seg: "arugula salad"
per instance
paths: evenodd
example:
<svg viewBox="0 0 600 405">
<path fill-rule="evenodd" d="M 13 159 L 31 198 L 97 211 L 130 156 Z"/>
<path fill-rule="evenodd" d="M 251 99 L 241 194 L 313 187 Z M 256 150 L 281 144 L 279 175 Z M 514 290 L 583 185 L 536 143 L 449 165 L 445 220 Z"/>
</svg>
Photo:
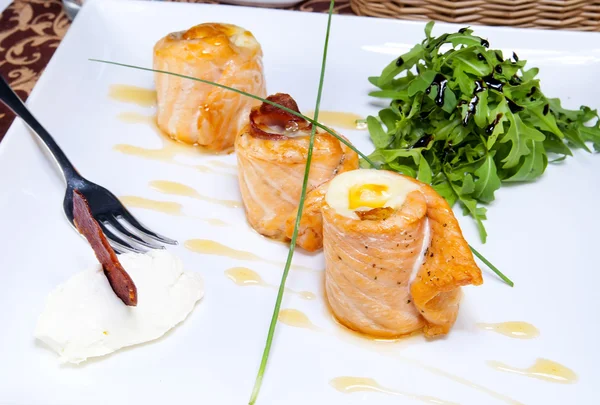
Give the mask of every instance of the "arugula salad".
<svg viewBox="0 0 600 405">
<path fill-rule="evenodd" d="M 530 182 L 541 176 L 550 162 L 560 161 L 572 155 L 571 148 L 600 151 L 600 123 L 597 112 L 583 105 L 579 110 L 563 109 L 559 99 L 546 97 L 540 87 L 537 68 L 526 68 L 526 60 L 520 60 L 516 54 L 506 57 L 498 50 L 490 49 L 488 41 L 474 35 L 472 29 L 464 28 L 455 33 L 432 37 L 433 21 L 425 27 L 425 40 L 386 66 L 379 76 L 370 77 L 368 81 L 380 89 L 369 94 L 375 97 L 392 99 L 389 107 L 380 111 L 377 117 L 367 117 L 369 133 L 376 149 L 368 158 L 383 168 L 409 175 L 429 184 L 453 206 L 457 201 L 476 222 L 483 243 L 487 236 L 482 220 L 487 219 L 484 205 L 494 200 L 494 193 L 506 182 Z"/>
</svg>

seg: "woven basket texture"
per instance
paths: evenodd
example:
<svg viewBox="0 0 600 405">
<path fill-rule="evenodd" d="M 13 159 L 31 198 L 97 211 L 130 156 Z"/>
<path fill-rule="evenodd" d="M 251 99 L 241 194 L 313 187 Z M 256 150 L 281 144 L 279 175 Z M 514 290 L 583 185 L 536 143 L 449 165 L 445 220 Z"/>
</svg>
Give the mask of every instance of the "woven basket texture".
<svg viewBox="0 0 600 405">
<path fill-rule="evenodd" d="M 351 0 L 351 7 L 358 15 L 415 20 L 431 20 L 465 24 L 471 24 L 501 26 L 526 27 L 588 31 L 595 31 L 600 32 L 600 0 L 499 0 L 493 1 L 471 0 L 382 0 L 378 1 L 364 0 Z"/>
</svg>

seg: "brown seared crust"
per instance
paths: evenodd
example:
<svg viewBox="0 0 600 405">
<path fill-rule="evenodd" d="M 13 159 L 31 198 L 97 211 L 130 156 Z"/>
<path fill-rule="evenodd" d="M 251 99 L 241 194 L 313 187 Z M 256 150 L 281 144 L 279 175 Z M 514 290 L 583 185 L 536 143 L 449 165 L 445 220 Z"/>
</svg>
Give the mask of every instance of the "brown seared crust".
<svg viewBox="0 0 600 405">
<path fill-rule="evenodd" d="M 379 207 L 381 208 L 376 208 L 366 211 L 354 211 L 361 221 L 368 220 L 372 220 L 376 221 L 383 220 L 387 219 L 393 215 L 395 211 L 395 209 L 391 207 Z"/>
<path fill-rule="evenodd" d="M 73 207 L 74 223 L 79 232 L 86 238 L 103 268 L 106 276 L 114 292 L 123 302 L 127 306 L 137 306 L 137 290 L 133 281 L 121 265 L 116 255 L 99 226 L 93 217 L 85 197 L 78 190 L 74 190 L 73 195 Z"/>
<path fill-rule="evenodd" d="M 306 131 L 312 129 L 312 124 L 300 117 L 296 116 L 273 105 L 264 102 L 258 107 L 254 107 L 251 111 L 249 116 L 250 128 L 249 132 L 252 136 L 263 139 L 276 140 L 289 138 L 284 133 L 290 130 L 294 132 L 299 131 Z M 294 99 L 288 94 L 282 93 L 278 93 L 267 97 L 267 100 L 276 103 L 296 112 L 300 113 L 298 106 Z M 275 127 L 280 129 L 282 133 L 267 132 L 264 128 L 271 128 Z"/>
<path fill-rule="evenodd" d="M 462 234 L 459 224 L 446 200 L 438 194 L 428 185 L 422 183 L 421 190 L 426 199 L 428 208 L 427 213 L 431 229 L 431 241 L 425 256 L 424 262 L 411 287 L 411 292 L 416 306 L 428 322 L 424 329 L 425 335 L 429 337 L 447 333 L 455 322 L 458 311 L 449 310 L 454 306 L 458 307 L 461 295 L 460 287 L 468 285 L 481 285 L 483 281 L 481 271 L 475 262 L 472 252 Z"/>
</svg>

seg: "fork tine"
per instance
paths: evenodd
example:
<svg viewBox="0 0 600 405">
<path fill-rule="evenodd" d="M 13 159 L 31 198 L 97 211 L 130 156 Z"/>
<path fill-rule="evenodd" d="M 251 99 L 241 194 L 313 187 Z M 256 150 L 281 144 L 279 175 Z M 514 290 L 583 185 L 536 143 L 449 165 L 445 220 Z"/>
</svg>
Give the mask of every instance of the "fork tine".
<svg viewBox="0 0 600 405">
<path fill-rule="evenodd" d="M 144 234 L 148 237 L 159 241 L 165 243 L 173 245 L 177 245 L 178 243 L 177 241 L 166 237 L 156 233 L 152 231 L 140 223 L 124 206 L 122 210 L 119 214 L 125 222 L 129 223 L 133 227 L 137 229 L 140 232 Z"/>
<path fill-rule="evenodd" d="M 118 247 L 116 244 L 109 240 L 109 245 L 110 243 L 111 247 L 115 252 L 115 253 L 120 254 L 127 253 L 127 251 L 123 249 Z"/>
<path fill-rule="evenodd" d="M 146 241 L 137 235 L 128 230 L 126 227 L 121 224 L 117 217 L 113 216 L 108 217 L 104 218 L 107 223 L 118 231 L 122 234 L 134 240 L 135 242 L 151 249 L 164 249 L 164 246 L 156 243 Z"/>
<path fill-rule="evenodd" d="M 145 253 L 146 251 L 145 249 L 139 248 L 132 245 L 116 235 L 108 229 L 104 223 L 99 221 L 98 223 L 102 229 L 103 232 L 106 237 L 112 244 L 116 245 L 117 248 L 122 251 L 128 251 L 136 253 Z"/>
</svg>

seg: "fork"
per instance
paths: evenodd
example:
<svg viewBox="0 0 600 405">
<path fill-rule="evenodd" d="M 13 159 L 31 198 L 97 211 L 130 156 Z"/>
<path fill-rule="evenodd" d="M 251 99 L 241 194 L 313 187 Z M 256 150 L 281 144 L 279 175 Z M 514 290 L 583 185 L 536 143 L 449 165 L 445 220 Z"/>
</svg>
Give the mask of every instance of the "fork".
<svg viewBox="0 0 600 405">
<path fill-rule="evenodd" d="M 12 90 L 4 79 L 0 76 L 0 100 L 18 116 L 22 119 L 47 147 L 59 166 L 66 182 L 66 192 L 63 203 L 64 214 L 74 228 L 73 205 L 73 190 L 79 190 L 86 198 L 93 216 L 96 220 L 113 248 L 118 253 L 131 252 L 144 253 L 148 248 L 155 249 L 164 249 L 163 245 L 156 242 L 175 245 L 176 241 L 154 232 L 139 222 L 123 205 L 114 194 L 107 189 L 86 179 L 80 175 L 53 138 L 35 118 L 20 99 Z"/>
</svg>

